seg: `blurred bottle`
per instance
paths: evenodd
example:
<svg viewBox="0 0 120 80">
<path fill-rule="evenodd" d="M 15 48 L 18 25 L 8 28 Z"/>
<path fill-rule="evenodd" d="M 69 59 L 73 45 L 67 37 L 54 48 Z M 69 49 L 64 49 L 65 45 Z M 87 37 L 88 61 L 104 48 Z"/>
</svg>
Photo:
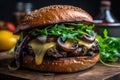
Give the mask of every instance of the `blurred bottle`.
<svg viewBox="0 0 120 80">
<path fill-rule="evenodd" d="M 21 22 L 21 21 L 24 16 L 25 16 L 24 7 L 24 3 L 23 2 L 19 2 L 16 4 L 16 8 L 13 14 L 13 22 L 15 25 L 16 26 L 22 23 Z"/>
<path fill-rule="evenodd" d="M 33 4 L 31 3 L 25 3 L 25 12 L 26 14 L 30 14 L 33 9 Z"/>
<path fill-rule="evenodd" d="M 33 4 L 31 3 L 27 3 L 19 2 L 16 4 L 16 8 L 14 12 L 13 13 L 13 22 L 16 27 L 21 24 L 21 22 L 25 15 L 31 13 L 31 12 L 33 9 Z"/>
<path fill-rule="evenodd" d="M 98 16 L 95 17 L 95 22 L 98 23 L 114 23 L 119 22 L 117 20 L 113 15 L 110 9 L 111 9 L 111 2 L 108 0 L 103 0 L 99 3 L 101 4 L 100 10 L 100 14 L 99 12 Z"/>
</svg>

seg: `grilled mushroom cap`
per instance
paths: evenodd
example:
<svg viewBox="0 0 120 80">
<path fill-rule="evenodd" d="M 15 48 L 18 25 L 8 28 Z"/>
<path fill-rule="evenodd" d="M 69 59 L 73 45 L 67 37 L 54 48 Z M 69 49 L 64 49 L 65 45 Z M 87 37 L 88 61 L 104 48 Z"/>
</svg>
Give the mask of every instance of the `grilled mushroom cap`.
<svg viewBox="0 0 120 80">
<path fill-rule="evenodd" d="M 69 39 L 65 41 L 62 41 L 62 38 L 60 36 L 57 41 L 58 45 L 59 46 L 61 50 L 68 52 L 72 52 L 76 49 L 78 48 L 78 43 L 75 41 Z"/>
</svg>

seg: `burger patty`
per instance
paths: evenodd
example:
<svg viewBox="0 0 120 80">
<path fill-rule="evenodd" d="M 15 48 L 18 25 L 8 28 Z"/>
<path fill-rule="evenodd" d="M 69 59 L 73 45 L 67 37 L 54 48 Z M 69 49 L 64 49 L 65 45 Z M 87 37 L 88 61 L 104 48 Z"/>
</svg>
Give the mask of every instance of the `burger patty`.
<svg viewBox="0 0 120 80">
<path fill-rule="evenodd" d="M 92 46 L 92 48 L 88 49 L 84 46 L 79 47 L 74 51 L 70 53 L 68 52 L 62 51 L 55 47 L 53 47 L 47 50 L 46 56 L 49 57 L 47 56 L 55 58 L 66 57 L 70 57 L 83 56 L 93 56 L 94 54 L 99 52 L 99 48 L 97 44 L 95 45 L 97 46 Z"/>
<path fill-rule="evenodd" d="M 97 53 L 99 52 L 99 47 L 97 43 L 94 44 L 96 45 L 92 45 L 92 46 L 89 50 L 86 46 L 82 46 L 84 45 L 78 47 L 77 49 L 72 52 L 66 52 L 62 50 L 57 46 L 52 47 L 47 50 L 44 58 L 53 58 L 53 59 L 65 57 L 71 57 L 84 56 L 93 56 Z M 25 55 L 30 55 L 34 57 L 35 55 L 33 49 L 29 46 L 28 45 L 25 49 L 25 51 L 23 51 Z"/>
</svg>

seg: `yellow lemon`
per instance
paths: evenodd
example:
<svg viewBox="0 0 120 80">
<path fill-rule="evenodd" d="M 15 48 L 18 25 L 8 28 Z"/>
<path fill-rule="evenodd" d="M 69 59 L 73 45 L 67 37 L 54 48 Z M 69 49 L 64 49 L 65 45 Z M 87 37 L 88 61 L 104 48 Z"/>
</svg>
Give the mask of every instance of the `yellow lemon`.
<svg viewBox="0 0 120 80">
<path fill-rule="evenodd" d="M 11 49 L 13 46 L 14 48 L 14 46 L 19 38 L 19 35 L 15 35 L 11 32 L 7 30 L 0 30 L 0 51 L 3 51 Z"/>
</svg>

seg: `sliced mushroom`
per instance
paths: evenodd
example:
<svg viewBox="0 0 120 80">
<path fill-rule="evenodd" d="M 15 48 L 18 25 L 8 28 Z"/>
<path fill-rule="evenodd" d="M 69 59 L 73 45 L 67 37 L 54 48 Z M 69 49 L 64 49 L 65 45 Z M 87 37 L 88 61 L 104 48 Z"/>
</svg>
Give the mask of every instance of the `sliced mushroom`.
<svg viewBox="0 0 120 80">
<path fill-rule="evenodd" d="M 77 41 L 76 41 L 69 39 L 65 41 L 64 42 L 60 36 L 57 41 L 58 45 L 60 48 L 61 49 L 64 51 L 68 52 L 72 52 L 78 48 L 78 44 Z"/>
<path fill-rule="evenodd" d="M 95 41 L 95 36 L 93 36 L 83 35 L 83 36 L 82 40 L 88 43 L 91 43 Z"/>
</svg>

